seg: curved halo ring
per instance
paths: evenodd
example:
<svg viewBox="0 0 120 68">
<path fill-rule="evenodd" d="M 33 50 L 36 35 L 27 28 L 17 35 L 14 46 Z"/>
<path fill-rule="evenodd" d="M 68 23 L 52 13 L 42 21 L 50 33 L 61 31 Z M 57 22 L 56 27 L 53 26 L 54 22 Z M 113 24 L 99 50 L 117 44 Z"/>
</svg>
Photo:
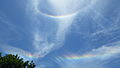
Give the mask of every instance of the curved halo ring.
<svg viewBox="0 0 120 68">
<path fill-rule="evenodd" d="M 92 0 L 90 4 L 91 5 L 88 5 L 85 7 L 81 9 L 79 9 L 71 13 L 66 14 L 62 15 L 54 15 L 43 12 L 40 10 L 38 8 L 40 0 L 34 0 L 34 8 L 35 12 L 44 16 L 52 18 L 64 18 L 73 16 L 85 10 L 95 3 L 96 1 L 97 0 Z"/>
</svg>

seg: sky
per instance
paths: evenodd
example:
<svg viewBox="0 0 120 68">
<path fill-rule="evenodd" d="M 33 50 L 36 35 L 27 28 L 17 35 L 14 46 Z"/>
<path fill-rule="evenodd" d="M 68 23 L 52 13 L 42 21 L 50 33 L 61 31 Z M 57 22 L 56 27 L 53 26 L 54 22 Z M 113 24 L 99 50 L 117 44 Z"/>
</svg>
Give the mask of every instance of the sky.
<svg viewBox="0 0 120 68">
<path fill-rule="evenodd" d="M 14 54 L 18 54 L 23 58 L 26 60 L 33 60 L 36 64 L 36 68 L 120 68 L 120 15 L 120 1 L 118 0 L 0 0 L 0 52 L 4 52 L 2 53 L 7 54 L 11 53 Z"/>
</svg>

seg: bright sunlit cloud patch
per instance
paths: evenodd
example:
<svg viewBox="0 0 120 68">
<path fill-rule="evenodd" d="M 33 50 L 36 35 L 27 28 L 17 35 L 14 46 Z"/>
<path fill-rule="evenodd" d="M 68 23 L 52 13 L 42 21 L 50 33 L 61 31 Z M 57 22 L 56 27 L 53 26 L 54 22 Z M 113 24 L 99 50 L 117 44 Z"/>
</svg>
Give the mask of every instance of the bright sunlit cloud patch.
<svg viewBox="0 0 120 68">
<path fill-rule="evenodd" d="M 32 8 L 36 11 L 35 12 L 41 15 L 53 18 L 64 18 L 74 16 L 76 15 L 82 11 L 86 10 L 88 8 L 93 5 L 96 1 L 97 0 L 73 0 L 75 1 L 71 0 L 43 0 L 45 1 L 39 0 L 34 0 L 33 3 L 34 7 Z M 52 10 L 50 12 L 52 13 L 44 12 L 45 9 L 47 11 L 48 10 Z M 47 9 L 43 7 L 46 6 L 49 7 Z M 50 4 L 47 6 L 47 3 L 46 5 L 45 2 L 48 3 Z M 40 7 L 44 8 L 44 10 L 40 9 Z M 44 4 L 41 4 L 42 3 Z"/>
</svg>

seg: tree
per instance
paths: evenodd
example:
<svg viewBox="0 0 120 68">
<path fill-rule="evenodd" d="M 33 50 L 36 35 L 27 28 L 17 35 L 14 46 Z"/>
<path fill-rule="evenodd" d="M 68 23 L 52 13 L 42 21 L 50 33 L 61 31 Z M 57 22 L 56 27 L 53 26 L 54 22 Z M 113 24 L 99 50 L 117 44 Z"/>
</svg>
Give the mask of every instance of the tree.
<svg viewBox="0 0 120 68">
<path fill-rule="evenodd" d="M 0 68 L 35 68 L 35 63 L 32 61 L 24 61 L 22 57 L 21 59 L 20 56 L 16 55 L 8 54 L 4 56 L 1 55 L 1 51 L 0 53 Z"/>
<path fill-rule="evenodd" d="M 0 58 L 1 56 L 1 51 L 0 53 Z"/>
</svg>

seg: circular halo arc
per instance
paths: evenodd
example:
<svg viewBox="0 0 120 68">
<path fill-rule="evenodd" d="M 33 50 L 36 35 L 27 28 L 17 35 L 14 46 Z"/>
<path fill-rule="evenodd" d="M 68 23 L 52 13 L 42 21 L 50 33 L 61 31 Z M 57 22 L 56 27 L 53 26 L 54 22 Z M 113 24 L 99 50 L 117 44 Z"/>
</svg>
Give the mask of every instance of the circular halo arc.
<svg viewBox="0 0 120 68">
<path fill-rule="evenodd" d="M 87 6 L 81 9 L 79 9 L 71 13 L 66 14 L 62 15 L 54 15 L 45 13 L 38 9 L 38 7 L 40 0 L 33 0 L 34 4 L 34 9 L 36 13 L 47 17 L 54 18 L 65 18 L 74 16 L 81 12 L 85 10 L 91 6 L 96 2 L 96 0 L 92 0 L 90 4 Z"/>
</svg>

